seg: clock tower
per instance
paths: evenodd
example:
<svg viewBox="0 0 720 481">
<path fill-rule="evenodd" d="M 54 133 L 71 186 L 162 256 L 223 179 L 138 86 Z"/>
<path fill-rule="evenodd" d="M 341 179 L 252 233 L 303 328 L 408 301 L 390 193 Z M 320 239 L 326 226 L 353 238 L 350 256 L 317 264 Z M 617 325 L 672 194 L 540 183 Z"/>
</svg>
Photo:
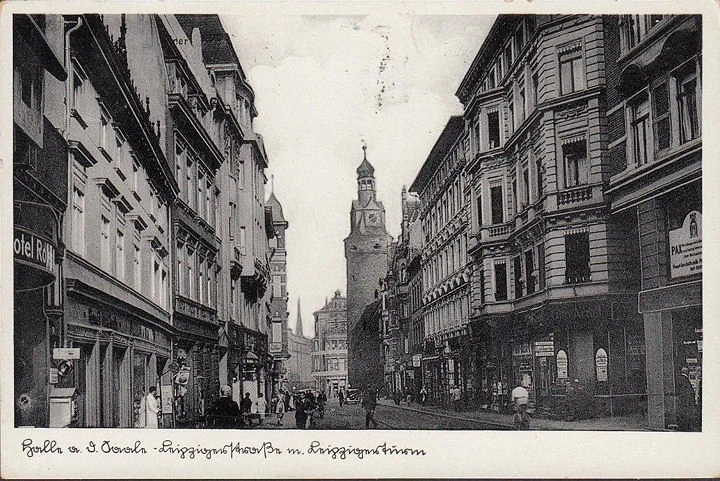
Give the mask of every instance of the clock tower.
<svg viewBox="0 0 720 481">
<path fill-rule="evenodd" d="M 352 202 L 350 214 L 350 235 L 344 240 L 345 248 L 347 283 L 348 355 L 349 382 L 354 387 L 363 388 L 367 383 L 375 384 L 375 374 L 368 378 L 369 373 L 362 372 L 369 361 L 374 369 L 380 362 L 380 341 L 378 335 L 378 326 L 357 326 L 362 314 L 366 307 L 378 299 L 380 286 L 378 281 L 386 276 L 388 247 L 391 239 L 386 230 L 384 205 L 376 199 L 376 186 L 373 167 L 367 159 L 367 147 L 363 145 L 363 161 L 357 169 L 358 198 Z M 375 360 L 368 359 L 368 354 L 372 358 L 375 351 L 379 357 Z"/>
</svg>

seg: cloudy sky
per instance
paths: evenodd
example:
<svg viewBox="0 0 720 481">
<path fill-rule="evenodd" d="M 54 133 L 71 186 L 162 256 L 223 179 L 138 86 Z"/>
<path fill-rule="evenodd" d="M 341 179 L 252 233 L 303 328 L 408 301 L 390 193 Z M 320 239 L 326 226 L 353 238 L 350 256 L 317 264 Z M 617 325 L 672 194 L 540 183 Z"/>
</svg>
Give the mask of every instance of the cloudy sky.
<svg viewBox="0 0 720 481">
<path fill-rule="evenodd" d="M 346 283 L 343 240 L 349 233 L 349 209 L 357 191 L 355 170 L 362 160 L 361 140 L 368 142 L 368 160 L 374 165 L 379 198 L 385 205 L 389 233 L 395 238 L 399 233 L 401 188 L 405 185 L 409 187 L 449 117 L 463 111 L 454 93 L 493 23 L 493 16 L 411 15 L 401 11 L 349 16 L 323 15 L 229 15 L 221 16 L 256 95 L 257 118 L 254 128 L 263 135 L 270 164 L 268 178 L 274 174 L 274 189 L 290 225 L 287 235 L 288 256 L 289 326 L 295 328 L 297 298 L 301 297 L 304 334 L 309 337 L 313 331 L 313 314 L 337 288 L 345 295 Z"/>
</svg>

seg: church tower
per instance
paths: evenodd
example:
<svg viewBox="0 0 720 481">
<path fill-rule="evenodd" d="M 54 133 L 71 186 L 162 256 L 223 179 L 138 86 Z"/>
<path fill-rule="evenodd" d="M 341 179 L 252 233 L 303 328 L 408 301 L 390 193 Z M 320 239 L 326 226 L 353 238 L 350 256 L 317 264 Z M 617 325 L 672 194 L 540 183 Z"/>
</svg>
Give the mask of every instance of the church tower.
<svg viewBox="0 0 720 481">
<path fill-rule="evenodd" d="M 374 375 L 364 372 L 369 362 L 371 366 L 380 365 L 379 355 L 380 341 L 377 335 L 377 326 L 359 326 L 359 322 L 364 310 L 378 299 L 379 281 L 386 276 L 388 247 L 391 241 L 386 229 L 384 205 L 376 198 L 376 186 L 373 167 L 367 159 L 367 147 L 363 145 L 363 161 L 357 169 L 358 198 L 352 202 L 350 214 L 350 235 L 344 240 L 345 248 L 347 284 L 348 354 L 349 380 L 350 384 L 357 387 L 370 383 L 375 384 Z M 378 360 L 372 359 L 372 355 L 377 350 Z"/>
</svg>

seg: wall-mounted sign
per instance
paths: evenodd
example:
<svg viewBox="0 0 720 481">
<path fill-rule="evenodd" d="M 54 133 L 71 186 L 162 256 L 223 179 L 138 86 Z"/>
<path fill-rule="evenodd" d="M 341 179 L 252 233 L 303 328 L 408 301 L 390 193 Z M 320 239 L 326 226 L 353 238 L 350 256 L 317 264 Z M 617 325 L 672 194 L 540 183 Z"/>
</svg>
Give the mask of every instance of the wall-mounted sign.
<svg viewBox="0 0 720 481">
<path fill-rule="evenodd" d="M 173 397 L 174 399 L 173 390 L 173 385 L 161 385 L 161 406 L 163 414 L 172 414 L 173 410 Z"/>
<path fill-rule="evenodd" d="M 597 381 L 604 382 L 608 380 L 608 356 L 606 351 L 601 347 L 596 353 L 595 360 Z"/>
<path fill-rule="evenodd" d="M 552 357 L 555 355 L 554 350 L 554 341 L 539 341 L 534 343 L 534 351 L 536 357 Z"/>
<path fill-rule="evenodd" d="M 80 359 L 80 348 L 53 348 L 53 359 L 57 360 L 62 359 Z"/>
<path fill-rule="evenodd" d="M 269 352 L 276 353 L 281 352 L 282 350 L 282 343 L 280 342 L 270 342 L 269 345 Z"/>
<path fill-rule="evenodd" d="M 420 367 L 421 365 L 422 355 L 420 354 L 415 354 L 414 356 L 413 354 L 412 363 L 413 367 Z"/>
<path fill-rule="evenodd" d="M 684 220 L 682 227 L 669 231 L 670 269 L 670 274 L 671 278 L 681 277 L 691 275 L 700 274 L 702 271 L 702 216 L 700 212 L 696 211 L 692 211 L 687 214 Z"/>
<path fill-rule="evenodd" d="M 558 351 L 556 360 L 557 366 L 557 375 L 558 379 L 567 379 L 568 375 L 568 360 L 566 352 L 563 350 Z"/>
<path fill-rule="evenodd" d="M 14 226 L 13 250 L 16 266 L 23 266 L 27 271 L 21 270 L 16 272 L 16 284 L 24 286 L 42 287 L 51 283 L 56 279 L 56 264 L 55 259 L 56 245 L 50 240 L 23 228 Z"/>
</svg>

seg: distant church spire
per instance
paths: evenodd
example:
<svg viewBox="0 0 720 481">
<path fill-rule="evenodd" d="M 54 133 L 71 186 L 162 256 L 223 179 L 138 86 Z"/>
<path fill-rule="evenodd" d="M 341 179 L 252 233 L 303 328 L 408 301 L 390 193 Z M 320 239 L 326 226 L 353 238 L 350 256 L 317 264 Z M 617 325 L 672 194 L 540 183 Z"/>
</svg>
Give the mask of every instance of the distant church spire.
<svg viewBox="0 0 720 481">
<path fill-rule="evenodd" d="M 303 330 L 301 314 L 301 308 L 300 297 L 298 297 L 297 311 L 296 316 L 297 314 L 296 329 L 296 335 L 302 337 L 304 337 Z"/>
</svg>

